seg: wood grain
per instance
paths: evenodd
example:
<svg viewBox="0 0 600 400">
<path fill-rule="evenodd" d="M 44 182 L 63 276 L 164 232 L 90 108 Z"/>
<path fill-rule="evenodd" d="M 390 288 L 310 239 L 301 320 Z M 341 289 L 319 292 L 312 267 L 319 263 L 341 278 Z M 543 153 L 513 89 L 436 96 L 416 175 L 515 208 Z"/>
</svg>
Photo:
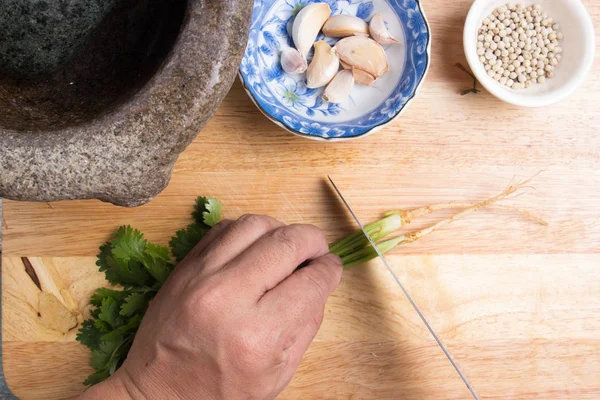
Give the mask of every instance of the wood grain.
<svg viewBox="0 0 600 400">
<path fill-rule="evenodd" d="M 594 273 L 600 262 L 600 254 L 520 256 L 500 255 L 391 256 L 391 264 L 469 377 L 483 398 L 597 398 L 600 388 L 599 318 L 589 318 L 600 314 L 600 276 Z M 410 305 L 377 261 L 350 271 L 327 304 L 325 322 L 290 386 L 282 395 L 283 399 L 308 398 L 466 398 L 468 393 Z M 79 384 L 90 371 L 85 348 L 73 342 L 74 331 L 63 335 L 40 328 L 35 308 L 23 287 L 27 279 L 17 280 L 10 275 L 4 283 L 3 339 L 7 356 L 4 366 L 8 381 L 16 394 L 25 393 L 32 399 L 45 399 L 49 394 L 37 385 L 49 385 L 63 397 L 74 396 L 84 388 Z M 59 271 L 63 281 L 66 293 L 77 299 L 76 304 L 85 304 L 92 290 L 99 285 L 92 257 L 72 257 L 68 258 L 43 258 L 41 262 Z M 18 273 L 20 259 L 6 258 L 5 274 Z M 77 270 L 89 270 L 93 278 L 72 280 Z"/>
<path fill-rule="evenodd" d="M 74 341 L 74 330 L 63 334 L 41 327 L 37 312 L 39 291 L 24 270 L 20 257 L 33 259 L 46 278 L 40 278 L 42 289 L 61 296 L 65 306 L 85 318 L 90 292 L 105 282 L 93 263 L 99 246 L 120 224 L 130 224 L 142 230 L 150 240 L 165 244 L 174 231 L 188 223 L 193 197 L 203 194 L 221 198 L 228 219 L 248 212 L 269 214 L 289 223 L 300 222 L 317 224 L 332 241 L 356 227 L 325 182 L 325 174 L 331 174 L 363 221 L 372 220 L 388 209 L 405 208 L 453 200 L 483 199 L 503 189 L 515 176 L 528 177 L 543 169 L 526 194 L 508 202 L 531 210 L 551 223 L 545 228 L 507 212 L 481 211 L 389 256 L 394 268 L 483 398 L 600 399 L 600 216 L 600 50 L 588 81 L 564 103 L 541 109 L 523 109 L 502 103 L 486 93 L 461 97 L 458 93 L 471 84 L 469 77 L 452 65 L 466 62 L 462 50 L 462 27 L 470 1 L 423 1 L 434 35 L 431 69 L 419 95 L 396 123 L 367 138 L 338 144 L 309 141 L 282 131 L 258 112 L 237 81 L 212 120 L 177 161 L 169 187 L 151 203 L 131 210 L 93 201 L 47 203 L 3 202 L 3 363 L 9 386 L 20 399 L 72 398 L 84 388 L 79 383 L 89 372 L 85 349 Z M 460 399 L 469 394 L 383 267 L 376 262 L 344 273 L 344 281 L 328 303 L 325 322 L 288 389 L 280 396 L 284 399 Z M 600 3 L 583 0 L 596 26 L 600 26 Z M 418 228 L 443 216 L 435 214 L 414 225 Z"/>
</svg>

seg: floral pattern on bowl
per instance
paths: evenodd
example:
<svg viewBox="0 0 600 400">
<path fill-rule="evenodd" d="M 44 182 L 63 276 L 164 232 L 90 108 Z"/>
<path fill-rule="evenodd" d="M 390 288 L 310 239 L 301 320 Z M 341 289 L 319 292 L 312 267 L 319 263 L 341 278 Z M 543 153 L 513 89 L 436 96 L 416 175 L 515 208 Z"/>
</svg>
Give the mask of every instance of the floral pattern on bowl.
<svg viewBox="0 0 600 400">
<path fill-rule="evenodd" d="M 415 95 L 427 72 L 430 58 L 430 29 L 418 0 L 376 0 L 372 1 L 358 0 L 255 0 L 251 28 L 247 46 L 240 68 L 241 79 L 248 94 L 263 113 L 274 122 L 293 133 L 316 139 L 339 140 L 359 137 L 373 132 L 395 119 Z M 291 30 L 294 18 L 300 9 L 310 2 L 327 2 L 332 10 L 332 15 L 343 14 L 355 15 L 367 21 L 377 12 L 383 13 L 390 32 L 402 43 L 385 47 L 390 69 L 370 87 L 355 85 L 350 98 L 341 104 L 328 103 L 321 99 L 324 88 L 312 89 L 305 87 L 305 74 L 285 74 L 280 65 L 280 54 L 282 49 L 293 45 Z M 332 46 L 339 40 L 321 35 L 316 40 L 323 39 Z M 309 63 L 312 56 L 312 50 L 308 57 Z"/>
</svg>

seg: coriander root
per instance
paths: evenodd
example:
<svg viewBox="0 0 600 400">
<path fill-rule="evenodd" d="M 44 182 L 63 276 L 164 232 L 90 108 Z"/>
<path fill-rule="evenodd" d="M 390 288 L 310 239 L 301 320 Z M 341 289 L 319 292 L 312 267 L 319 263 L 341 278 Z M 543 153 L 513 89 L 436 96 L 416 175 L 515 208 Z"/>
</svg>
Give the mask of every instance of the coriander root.
<svg viewBox="0 0 600 400">
<path fill-rule="evenodd" d="M 525 188 L 530 181 L 538 174 L 533 177 L 508 186 L 504 191 L 486 200 L 480 201 L 456 202 L 442 203 L 409 210 L 396 210 L 385 213 L 385 218 L 368 225 L 365 228 L 371 237 L 377 244 L 378 250 L 383 254 L 401 245 L 411 243 L 451 223 L 458 218 L 463 217 L 475 211 L 485 208 L 494 208 L 515 211 L 525 215 L 541 225 L 548 225 L 546 221 L 525 210 L 510 206 L 503 206 L 495 204 L 521 189 Z M 341 257 L 343 263 L 346 268 L 361 264 L 377 257 L 377 254 L 361 231 L 357 231 L 330 246 L 331 252 Z M 422 229 L 391 238 L 385 238 L 390 234 L 401 227 L 409 224 L 415 218 L 437 211 L 452 208 L 461 208 L 464 209 L 436 223 Z M 397 219 L 390 219 L 396 215 Z"/>
</svg>

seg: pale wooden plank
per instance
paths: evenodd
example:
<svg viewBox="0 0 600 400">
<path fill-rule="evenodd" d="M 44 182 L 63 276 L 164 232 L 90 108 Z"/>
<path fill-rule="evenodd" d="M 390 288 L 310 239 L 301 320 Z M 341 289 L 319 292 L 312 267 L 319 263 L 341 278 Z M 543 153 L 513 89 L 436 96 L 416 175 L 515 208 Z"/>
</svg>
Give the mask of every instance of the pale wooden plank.
<svg viewBox="0 0 600 400">
<path fill-rule="evenodd" d="M 245 213 L 269 214 L 288 223 L 313 223 L 324 230 L 331 242 L 356 228 L 325 180 L 325 172 L 312 175 L 305 174 L 252 172 L 229 175 L 225 173 L 178 173 L 169 188 L 150 204 L 134 209 L 121 208 L 97 202 L 68 202 L 41 204 L 6 202 L 6 253 L 11 256 L 30 254 L 42 256 L 91 256 L 96 254 L 100 245 L 122 224 L 131 224 L 144 232 L 150 240 L 166 244 L 175 231 L 189 224 L 192 205 L 197 195 L 214 195 L 223 201 L 225 217 L 234 219 Z M 551 167 L 532 182 L 536 190 L 526 190 L 526 195 L 505 203 L 522 206 L 549 221 L 549 227 L 541 227 L 517 215 L 486 211 L 474 214 L 421 241 L 405 247 L 402 251 L 416 255 L 424 252 L 437 254 L 458 253 L 528 253 L 595 252 L 600 250 L 600 190 L 600 169 L 565 170 L 560 167 Z M 409 172 L 400 170 L 383 171 L 375 175 L 359 170 L 331 173 L 363 222 L 375 220 L 385 209 L 408 208 L 455 200 L 484 199 L 502 190 L 516 176 L 525 177 L 535 174 L 536 169 L 498 168 L 457 172 L 449 171 L 414 170 Z M 423 223 L 431 223 L 440 218 L 437 214 L 423 219 Z M 415 221 L 414 229 L 425 225 Z"/>
<path fill-rule="evenodd" d="M 393 256 L 389 258 L 392 266 L 483 398 L 596 398 L 600 390 L 600 355 L 598 351 L 600 324 L 600 276 L 596 272 L 600 259 L 600 254 L 560 255 L 475 255 Z M 291 385 L 281 398 L 466 398 L 467 392 L 413 310 L 381 264 L 373 262 L 365 266 L 346 271 L 342 283 L 327 303 L 325 321 Z M 83 388 L 79 384 L 90 370 L 82 367 L 82 360 L 87 361 L 85 350 L 74 343 L 74 334 L 53 337 L 35 323 L 36 313 L 20 313 L 30 291 L 23 284 L 27 279 L 12 279 L 20 269 L 19 260 L 5 258 L 3 269 L 3 292 L 12 294 L 3 298 L 3 321 L 16 321 L 16 313 L 22 322 L 19 326 L 9 323 L 3 324 L 4 350 L 4 368 L 12 388 L 24 398 L 40 398 L 39 388 L 27 382 L 44 382 L 58 398 L 76 393 Z M 91 293 L 102 281 L 91 258 L 46 258 L 42 261 L 57 268 L 65 284 L 81 274 L 97 275 L 94 279 L 77 279 L 78 286 L 65 285 L 78 304 L 85 304 Z M 62 356 L 51 358 L 56 351 Z M 51 372 L 60 368 L 59 375 Z"/>
</svg>

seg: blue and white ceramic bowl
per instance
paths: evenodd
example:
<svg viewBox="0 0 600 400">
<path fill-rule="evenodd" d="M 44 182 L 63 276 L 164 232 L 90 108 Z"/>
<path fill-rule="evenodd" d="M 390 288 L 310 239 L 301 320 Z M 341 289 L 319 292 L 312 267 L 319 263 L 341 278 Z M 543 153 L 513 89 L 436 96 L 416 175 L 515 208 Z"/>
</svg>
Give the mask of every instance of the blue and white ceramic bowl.
<svg viewBox="0 0 600 400">
<path fill-rule="evenodd" d="M 411 0 L 255 0 L 251 27 L 247 47 L 240 68 L 241 79 L 248 94 L 263 113 L 276 124 L 295 134 L 314 139 L 337 140 L 357 138 L 374 132 L 397 118 L 415 95 L 425 76 L 430 62 L 430 30 L 419 1 Z M 293 45 L 291 30 L 294 18 L 300 9 L 310 2 L 327 2 L 332 10 L 332 15 L 343 14 L 355 15 L 367 21 L 376 13 L 383 13 L 389 30 L 401 43 L 384 47 L 388 58 L 389 71 L 377 80 L 372 87 L 355 85 L 350 98 L 339 105 L 322 101 L 323 88 L 309 89 L 304 85 L 305 74 L 286 74 L 280 67 L 280 54 L 282 49 Z M 333 45 L 338 40 L 320 35 L 317 40 L 322 39 Z"/>
</svg>

